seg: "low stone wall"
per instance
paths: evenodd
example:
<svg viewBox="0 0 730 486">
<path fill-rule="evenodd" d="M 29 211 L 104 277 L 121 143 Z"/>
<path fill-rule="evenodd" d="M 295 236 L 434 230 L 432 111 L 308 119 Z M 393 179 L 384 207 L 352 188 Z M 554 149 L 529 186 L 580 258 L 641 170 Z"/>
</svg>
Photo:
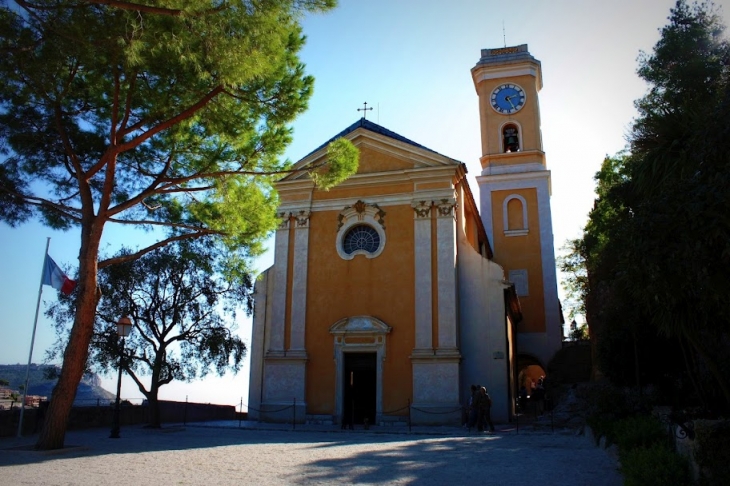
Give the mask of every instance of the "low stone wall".
<svg viewBox="0 0 730 486">
<path fill-rule="evenodd" d="M 235 406 L 168 401 L 160 401 L 161 423 L 175 423 L 196 422 L 218 420 L 245 420 L 245 414 L 236 413 Z M 107 426 L 111 428 L 113 418 L 114 406 L 105 404 L 85 407 L 73 407 L 69 419 L 68 429 L 72 430 Z M 120 427 L 147 423 L 149 414 L 147 405 L 129 405 L 123 404 L 120 409 Z M 0 437 L 16 436 L 20 415 L 20 408 L 10 410 L 0 410 Z M 23 435 L 30 435 L 40 431 L 43 413 L 38 408 L 26 408 L 23 417 Z"/>
</svg>

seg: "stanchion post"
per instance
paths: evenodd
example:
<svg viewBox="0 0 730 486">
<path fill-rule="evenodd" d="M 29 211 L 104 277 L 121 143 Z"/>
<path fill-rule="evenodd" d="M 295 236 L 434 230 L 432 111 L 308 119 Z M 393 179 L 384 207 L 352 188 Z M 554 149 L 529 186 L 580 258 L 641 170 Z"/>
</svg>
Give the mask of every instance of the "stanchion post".
<svg viewBox="0 0 730 486">
<path fill-rule="evenodd" d="M 184 415 L 183 419 L 184 425 L 186 425 L 187 417 L 188 400 L 188 396 L 186 394 L 186 399 L 184 409 Z"/>
<path fill-rule="evenodd" d="M 241 396 L 239 411 L 239 428 L 241 428 L 242 414 L 242 398 Z"/>
<path fill-rule="evenodd" d="M 409 398 L 408 400 L 407 406 L 408 408 L 408 426 L 409 434 L 411 431 L 411 403 Z"/>
<path fill-rule="evenodd" d="M 551 428 L 551 432 L 555 433 L 554 432 L 554 426 L 553 413 L 553 409 L 551 401 L 550 403 L 550 410 Z"/>
<path fill-rule="evenodd" d="M 516 424 L 516 433 L 519 434 L 519 407 L 516 406 L 515 410 Z M 515 399 L 518 400 L 515 402 L 521 405 L 519 406 L 523 405 L 519 403 L 519 398 Z"/>
</svg>

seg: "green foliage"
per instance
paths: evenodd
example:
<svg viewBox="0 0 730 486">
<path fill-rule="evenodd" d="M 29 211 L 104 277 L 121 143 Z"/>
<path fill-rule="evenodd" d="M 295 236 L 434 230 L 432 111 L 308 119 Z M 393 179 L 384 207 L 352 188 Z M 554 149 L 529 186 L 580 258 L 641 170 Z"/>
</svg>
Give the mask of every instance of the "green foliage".
<svg viewBox="0 0 730 486">
<path fill-rule="evenodd" d="M 584 324 L 571 331 L 570 336 L 570 340 L 575 341 L 585 341 L 589 340 L 589 331 L 588 326 Z"/>
<path fill-rule="evenodd" d="M 730 421 L 725 420 L 721 422 L 714 422 L 696 421 L 696 448 L 694 456 L 700 471 L 700 484 L 708 486 L 717 486 L 730 484 L 730 468 L 728 468 L 728 454 L 730 450 Z"/>
<path fill-rule="evenodd" d="M 298 54 L 304 43 L 300 21 L 305 13 L 326 11 L 334 6 L 336 0 L 277 0 L 221 2 L 217 0 L 193 0 L 145 3 L 62 0 L 40 0 L 32 2 L 4 1 L 0 7 L 0 218 L 12 226 L 36 217 L 52 228 L 80 230 L 79 277 L 72 340 L 64 357 L 64 368 L 57 389 L 69 393 L 78 384 L 93 326 L 97 269 L 129 261 L 174 241 L 203 239 L 223 241 L 238 256 L 227 271 L 234 274 L 261 250 L 261 244 L 273 227 L 276 201 L 271 178 L 291 170 L 290 164 L 280 158 L 291 139 L 290 123 L 305 110 L 313 88 L 313 77 L 306 75 Z M 99 244 L 107 224 L 159 230 L 160 240 L 145 248 L 99 262 Z M 63 433 L 52 429 L 65 422 L 70 409 L 64 401 L 53 400 L 38 446 L 45 449 L 62 447 Z M 347 174 L 334 167 L 328 181 L 339 181 Z"/>
<path fill-rule="evenodd" d="M 730 289 L 730 168 L 730 128 L 730 46 L 724 36 L 724 26 L 711 3 L 693 4 L 678 0 L 652 53 L 640 55 L 638 73 L 650 86 L 648 93 L 635 103 L 639 112 L 629 136 L 630 152 L 606 158 L 597 176 L 597 198 L 581 239 L 570 243 L 570 254 L 561 267 L 573 275 L 567 286 L 585 305 L 586 319 L 597 342 L 598 365 L 605 376 L 620 383 L 640 384 L 670 382 L 664 375 L 685 376 L 693 386 L 693 401 L 717 412 L 730 411 L 730 387 L 726 382 L 730 361 L 723 349 L 730 340 L 730 310 L 724 302 Z"/>
<path fill-rule="evenodd" d="M 681 456 L 666 446 L 659 444 L 655 444 L 650 447 L 643 447 L 635 448 L 624 451 L 620 451 L 621 471 L 624 477 L 624 486 L 664 486 L 668 485 L 687 486 L 692 484 L 688 462 Z"/>
<path fill-rule="evenodd" d="M 566 253 L 558 257 L 558 265 L 564 276 L 561 283 L 567 297 L 563 304 L 568 311 L 569 318 L 573 319 L 579 314 L 585 315 L 586 310 L 585 305 L 586 299 L 589 289 L 588 275 L 586 267 L 585 251 L 582 239 L 574 239 L 566 242 L 561 250 Z"/>
<path fill-rule="evenodd" d="M 632 439 L 627 429 L 636 424 L 636 432 L 639 437 L 666 437 L 666 434 L 656 434 L 655 423 L 653 418 L 646 416 L 656 401 L 654 396 L 634 388 L 627 388 L 614 385 L 607 381 L 590 383 L 578 389 L 577 397 L 583 402 L 586 415 L 586 423 L 591 429 L 597 442 L 605 436 L 607 445 L 622 442 L 631 443 Z"/>
<path fill-rule="evenodd" d="M 356 172 L 358 167 L 359 155 L 358 149 L 348 140 L 344 138 L 338 138 L 329 144 L 327 150 L 327 166 L 322 170 L 312 172 L 311 176 L 316 185 L 324 189 L 328 189 L 338 184 Z"/>
<path fill-rule="evenodd" d="M 205 375 L 212 370 L 221 375 L 230 370 L 237 372 L 246 353 L 246 345 L 235 331 L 236 306 L 248 304 L 249 311 L 254 282 L 248 273 L 228 281 L 215 273 L 218 259 L 225 259 L 218 250 L 199 243 L 184 242 L 171 244 L 134 260 L 107 267 L 99 272 L 100 299 L 97 307 L 93 339 L 87 364 L 90 368 L 103 372 L 117 370 L 121 352 L 123 366 L 133 379 L 142 393 L 154 404 L 160 387 L 175 380 L 189 381 Z M 74 316 L 74 298 L 64 296 L 47 313 L 55 319 L 58 339 L 50 358 L 61 353 L 68 338 L 67 326 Z M 131 317 L 135 327 L 121 349 L 116 331 L 116 321 L 126 315 Z M 143 383 L 142 375 L 150 375 L 149 385 Z M 122 249 L 121 255 L 130 252 Z"/>
<path fill-rule="evenodd" d="M 658 419 L 649 415 L 642 414 L 625 418 L 617 422 L 612 429 L 614 440 L 621 451 L 633 449 L 641 447 L 648 448 L 656 444 L 668 447 L 671 445 L 667 431 Z"/>
<path fill-rule="evenodd" d="M 305 11 L 324 11 L 334 6 L 334 0 L 308 1 L 278 0 L 249 4 L 198 0 L 151 11 L 122 3 L 112 6 L 87 3 L 42 1 L 13 7 L 6 4 L 0 11 L 0 45 L 6 54 L 0 65 L 0 139 L 4 157 L 0 167 L 0 218 L 13 225 L 35 215 L 54 228 L 66 228 L 81 223 L 93 206 L 104 222 L 160 226 L 179 236 L 223 235 L 234 246 L 257 245 L 270 228 L 276 202 L 267 176 L 259 179 L 250 176 L 279 174 L 290 167 L 279 158 L 292 137 L 288 124 L 305 109 L 314 85 L 297 56 L 304 42 L 298 20 Z M 323 183 L 331 185 L 353 173 L 352 153 L 344 154 L 340 143 Z M 231 215 L 267 213 L 263 220 Z"/>
</svg>

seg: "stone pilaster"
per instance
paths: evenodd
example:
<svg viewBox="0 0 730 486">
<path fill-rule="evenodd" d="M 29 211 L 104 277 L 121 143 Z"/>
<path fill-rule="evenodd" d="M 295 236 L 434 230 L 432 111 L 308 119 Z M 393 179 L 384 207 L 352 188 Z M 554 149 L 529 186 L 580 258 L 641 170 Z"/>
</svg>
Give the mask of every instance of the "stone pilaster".
<svg viewBox="0 0 730 486">
<path fill-rule="evenodd" d="M 432 248 L 431 233 L 432 223 L 431 214 L 432 206 L 431 201 L 418 201 L 411 204 L 414 210 L 414 242 L 415 264 L 415 346 L 416 350 L 431 350 L 433 346 L 432 339 Z"/>
<path fill-rule="evenodd" d="M 273 273 L 274 281 L 272 298 L 271 334 L 269 340 L 269 348 L 266 353 L 269 355 L 284 355 L 286 306 L 288 263 L 289 240 L 290 224 L 290 213 L 286 212 L 279 213 L 281 222 L 276 232 L 275 239 L 275 259 L 273 269 Z"/>
<path fill-rule="evenodd" d="M 306 317 L 308 256 L 309 224 L 311 212 L 303 210 L 293 213 L 295 226 L 292 293 L 291 318 L 291 333 L 290 350 L 305 352 L 305 329 Z"/>
<path fill-rule="evenodd" d="M 438 348 L 444 350 L 456 350 L 457 323 L 456 266 L 456 224 L 454 211 L 456 204 L 454 199 L 441 199 L 437 204 L 437 254 L 438 296 Z"/>
</svg>

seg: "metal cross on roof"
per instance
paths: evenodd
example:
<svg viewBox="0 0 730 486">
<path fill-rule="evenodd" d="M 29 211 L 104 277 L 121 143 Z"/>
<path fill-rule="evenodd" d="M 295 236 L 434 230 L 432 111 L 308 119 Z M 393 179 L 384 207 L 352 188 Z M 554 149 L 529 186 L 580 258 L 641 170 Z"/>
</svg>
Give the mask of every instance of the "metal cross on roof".
<svg viewBox="0 0 730 486">
<path fill-rule="evenodd" d="M 367 102 L 364 102 L 364 108 L 358 108 L 357 111 L 363 111 L 363 118 L 367 119 L 366 118 L 366 115 L 367 111 L 372 111 L 373 109 L 372 107 L 368 108 L 367 106 Z"/>
</svg>

